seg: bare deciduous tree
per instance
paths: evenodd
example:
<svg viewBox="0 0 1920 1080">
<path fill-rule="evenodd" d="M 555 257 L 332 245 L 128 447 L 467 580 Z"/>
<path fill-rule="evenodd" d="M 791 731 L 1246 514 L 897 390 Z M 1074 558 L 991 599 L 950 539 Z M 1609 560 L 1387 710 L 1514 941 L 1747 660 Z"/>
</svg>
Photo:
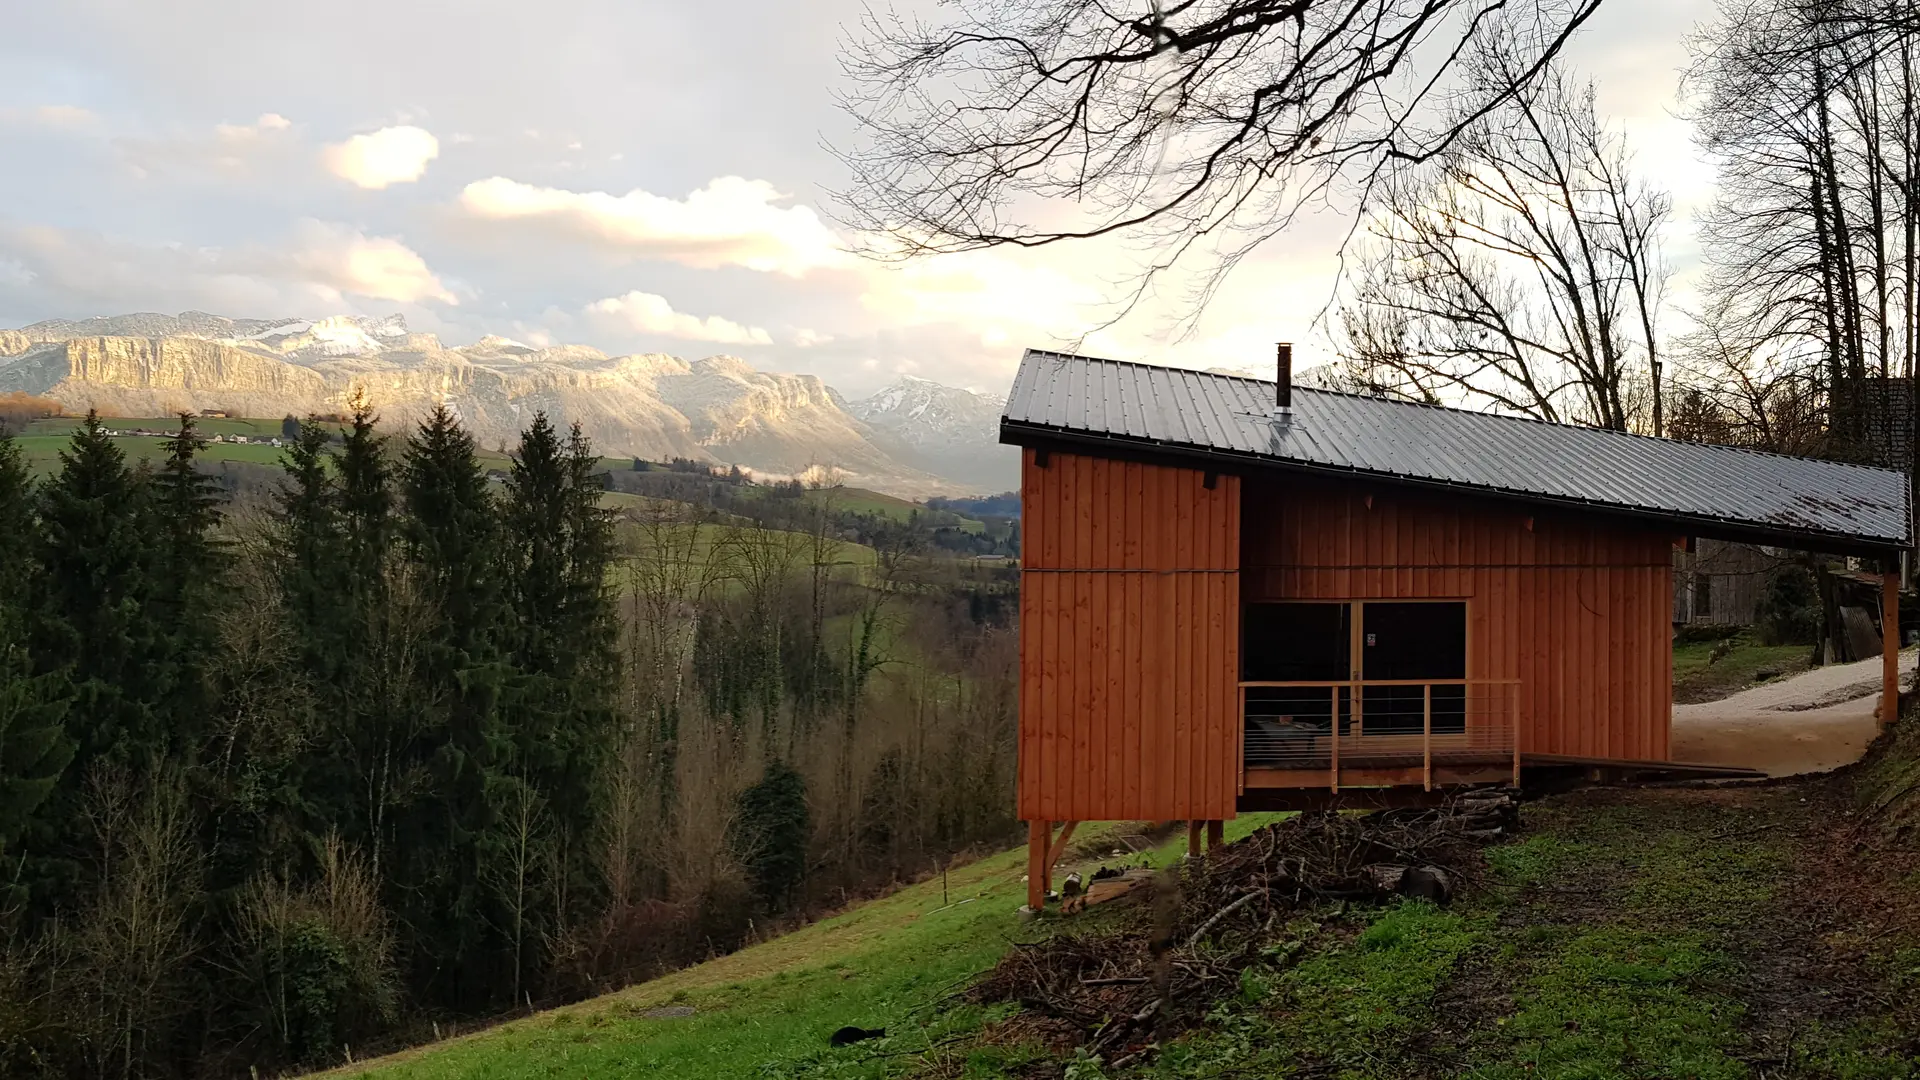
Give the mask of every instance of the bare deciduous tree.
<svg viewBox="0 0 1920 1080">
<path fill-rule="evenodd" d="M 1556 67 L 1534 81 L 1510 42 L 1490 32 L 1475 41 L 1471 82 L 1504 103 L 1464 128 L 1452 145 L 1430 163 L 1389 178 L 1348 282 L 1349 297 L 1341 313 L 1344 357 L 1358 382 L 1376 392 L 1435 402 L 1463 403 L 1563 422 L 1581 422 L 1618 430 L 1644 426 L 1658 433 L 1664 425 L 1658 316 L 1666 274 L 1659 238 L 1672 206 L 1669 196 L 1634 177 L 1624 138 L 1601 123 L 1595 112 L 1592 85 L 1580 85 Z"/>
<path fill-rule="evenodd" d="M 1600 0 L 1129 0 L 995 0 L 949 7 L 938 23 L 871 14 L 849 51 L 853 90 L 844 101 L 862 130 L 858 147 L 843 154 L 854 180 L 840 200 L 847 221 L 875 239 L 871 249 L 904 256 L 1109 236 L 1129 237 L 1155 245 L 1139 289 L 1197 247 L 1215 252 L 1219 272 L 1286 226 L 1302 205 L 1341 177 L 1366 180 L 1387 163 L 1428 161 L 1505 100 L 1510 88 L 1460 87 L 1454 78 L 1469 41 L 1486 23 L 1502 22 L 1514 40 L 1519 84 L 1532 84 Z M 1445 98 L 1457 106 L 1437 120 L 1433 104 Z"/>
</svg>

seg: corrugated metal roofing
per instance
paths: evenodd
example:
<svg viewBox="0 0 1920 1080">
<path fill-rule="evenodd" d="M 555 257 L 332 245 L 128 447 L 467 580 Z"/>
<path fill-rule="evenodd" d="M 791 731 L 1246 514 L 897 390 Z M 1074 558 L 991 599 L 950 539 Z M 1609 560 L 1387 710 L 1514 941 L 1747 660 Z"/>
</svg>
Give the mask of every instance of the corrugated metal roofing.
<svg viewBox="0 0 1920 1080">
<path fill-rule="evenodd" d="M 1028 350 L 1016 377 L 1003 418 L 1003 441 L 1019 442 L 1022 431 L 1104 438 L 1323 471 L 1347 471 L 1549 502 L 1582 504 L 1803 539 L 1829 538 L 1879 546 L 1906 546 L 1908 533 L 1907 478 L 1898 471 L 1683 442 L 1296 386 L 1291 421 L 1282 427 L 1270 417 L 1275 383 L 1190 370 Z"/>
</svg>

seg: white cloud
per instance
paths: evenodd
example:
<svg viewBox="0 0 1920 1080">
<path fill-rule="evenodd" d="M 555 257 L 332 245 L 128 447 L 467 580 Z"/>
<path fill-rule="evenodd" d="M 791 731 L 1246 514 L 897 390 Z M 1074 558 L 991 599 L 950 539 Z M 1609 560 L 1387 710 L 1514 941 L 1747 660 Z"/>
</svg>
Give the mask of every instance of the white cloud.
<svg viewBox="0 0 1920 1080">
<path fill-rule="evenodd" d="M 72 105 L 55 104 L 38 106 L 27 114 L 31 120 L 41 126 L 65 130 L 82 130 L 92 128 L 99 124 L 100 116 L 86 108 Z"/>
<path fill-rule="evenodd" d="M 0 124 L 28 126 L 54 130 L 79 132 L 97 128 L 101 121 L 99 115 L 84 107 L 64 104 L 51 104 L 32 107 L 20 107 L 0 106 Z"/>
<path fill-rule="evenodd" d="M 252 125 L 218 124 L 215 128 L 215 134 L 221 140 L 227 142 L 243 142 L 260 138 L 275 132 L 288 130 L 292 125 L 290 120 L 278 113 L 268 113 L 261 115 Z"/>
<path fill-rule="evenodd" d="M 393 238 L 367 236 L 346 226 L 309 220 L 300 222 L 276 244 L 218 248 L 139 243 L 94 232 L 0 222 L 0 268 L 0 305 L 30 310 L 52 304 L 69 310 L 77 299 L 96 312 L 187 308 L 238 313 L 275 312 L 341 304 L 346 296 L 402 303 L 433 301 L 453 305 L 459 301 L 418 255 Z"/>
<path fill-rule="evenodd" d="M 393 184 L 416 181 L 423 175 L 429 162 L 439 155 L 439 142 L 429 131 L 413 126 L 394 126 L 355 136 L 342 143 L 329 145 L 323 152 L 323 160 L 327 168 L 336 175 L 366 189 L 383 189 Z"/>
<path fill-rule="evenodd" d="M 307 280 L 349 293 L 369 298 L 407 303 L 434 300 L 450 305 L 458 305 L 458 298 L 446 288 L 418 254 L 395 239 L 369 236 L 345 226 L 308 220 L 296 230 L 297 249 L 289 256 L 290 264 L 302 271 Z"/>
<path fill-rule="evenodd" d="M 814 269 L 849 265 L 851 260 L 834 233 L 809 206 L 779 206 L 785 198 L 768 182 L 721 176 L 679 201 L 637 189 L 619 197 L 605 192 L 575 192 L 495 177 L 468 184 L 460 196 L 459 207 L 472 217 L 494 221 L 519 221 L 548 227 L 566 236 L 631 256 L 663 259 L 702 269 L 733 266 L 797 276 Z"/>
<path fill-rule="evenodd" d="M 669 302 L 662 296 L 631 290 L 622 296 L 603 299 L 586 306 L 588 318 L 606 327 L 640 333 L 664 335 L 689 340 L 735 345 L 769 345 L 773 342 L 767 331 L 716 316 L 700 317 L 674 311 Z"/>
</svg>

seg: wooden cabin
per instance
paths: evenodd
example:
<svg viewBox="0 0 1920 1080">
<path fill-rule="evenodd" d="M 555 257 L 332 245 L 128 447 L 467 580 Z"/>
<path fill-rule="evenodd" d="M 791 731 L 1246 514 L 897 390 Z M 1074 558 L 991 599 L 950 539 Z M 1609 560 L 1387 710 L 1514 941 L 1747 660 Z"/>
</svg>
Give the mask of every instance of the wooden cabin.
<svg viewBox="0 0 1920 1080">
<path fill-rule="evenodd" d="M 1110 820 L 1189 821 L 1191 844 L 1243 810 L 1425 802 L 1476 785 L 1519 785 L 1531 769 L 1654 766 L 1669 762 L 1673 551 L 1699 537 L 1862 556 L 1889 570 L 1908 543 L 1907 481 L 1902 473 L 1290 386 L 1290 349 L 1282 346 L 1276 382 L 1036 351 L 1026 353 L 1002 421 L 1001 440 L 1023 448 L 1018 813 L 1030 826 L 1030 904 L 1040 906 L 1051 869 L 1075 823 Z M 1893 610 L 1897 574 L 1886 574 L 1885 606 Z"/>
</svg>

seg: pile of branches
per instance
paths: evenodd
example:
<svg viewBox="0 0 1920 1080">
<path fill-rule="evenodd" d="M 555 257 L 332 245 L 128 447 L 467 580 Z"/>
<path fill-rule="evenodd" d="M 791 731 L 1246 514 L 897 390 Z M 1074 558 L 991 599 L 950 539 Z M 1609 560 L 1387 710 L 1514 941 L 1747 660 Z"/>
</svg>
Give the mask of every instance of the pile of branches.
<svg viewBox="0 0 1920 1080">
<path fill-rule="evenodd" d="M 1147 903 L 1128 913 L 1118 926 L 1090 934 L 1062 934 L 1019 946 L 968 991 L 975 1002 L 1013 1001 L 1074 1031 L 1074 1041 L 1122 1067 L 1153 1043 L 1196 1021 L 1214 1001 L 1237 990 L 1241 971 L 1257 963 L 1278 967 L 1297 955 L 1305 941 L 1284 939 L 1294 916 L 1317 903 L 1368 903 L 1415 895 L 1443 904 L 1481 879 L 1484 847 L 1517 826 L 1518 805 L 1509 792 L 1473 792 L 1441 808 L 1384 811 L 1364 816 L 1323 813 L 1303 814 L 1272 825 L 1157 877 Z"/>
</svg>

